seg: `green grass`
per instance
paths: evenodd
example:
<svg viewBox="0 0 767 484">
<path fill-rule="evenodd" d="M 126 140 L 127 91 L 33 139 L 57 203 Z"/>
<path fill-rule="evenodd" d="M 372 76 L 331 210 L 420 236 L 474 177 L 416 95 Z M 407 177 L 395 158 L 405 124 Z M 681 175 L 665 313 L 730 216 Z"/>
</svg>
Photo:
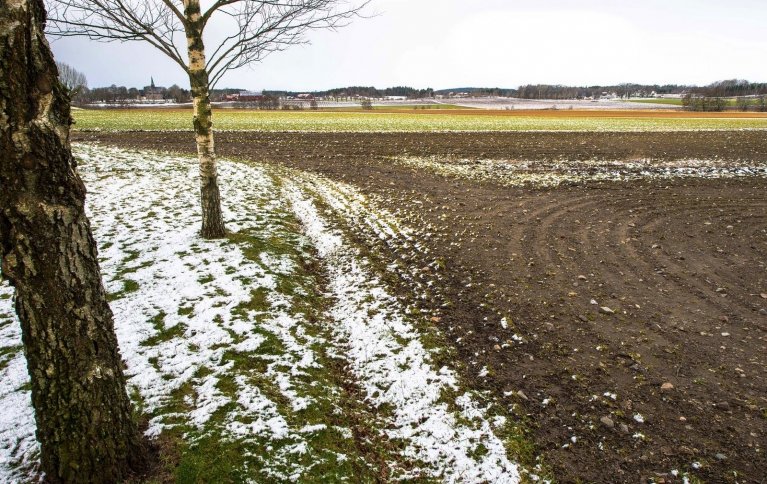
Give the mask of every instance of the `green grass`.
<svg viewBox="0 0 767 484">
<path fill-rule="evenodd" d="M 664 98 L 660 99 L 632 99 L 628 102 L 636 103 L 659 104 L 678 106 L 683 106 L 682 98 Z M 727 107 L 738 107 L 738 102 L 737 98 L 726 98 L 725 101 Z M 756 106 L 756 99 L 749 99 L 749 106 Z"/>
<path fill-rule="evenodd" d="M 133 280 L 125 278 L 123 281 L 123 289 L 117 292 L 113 293 L 107 295 L 107 301 L 111 302 L 115 301 L 125 296 L 130 293 L 138 291 L 140 287 L 139 283 Z"/>
<path fill-rule="evenodd" d="M 155 346 L 163 342 L 170 341 L 171 339 L 184 337 L 183 336 L 186 330 L 186 326 L 182 324 L 178 324 L 175 326 L 169 328 L 165 328 L 164 321 L 166 314 L 161 310 L 151 321 L 157 333 L 153 336 L 147 339 L 141 343 L 141 346 Z"/>
<path fill-rule="evenodd" d="M 7 366 L 11 359 L 15 357 L 18 352 L 23 351 L 23 347 L 19 345 L 20 346 L 12 346 L 0 348 L 0 371 L 4 370 Z"/>
<path fill-rule="evenodd" d="M 634 103 L 647 104 L 658 104 L 678 106 L 682 106 L 682 98 L 659 98 L 657 99 L 631 99 L 628 101 Z"/>
<path fill-rule="evenodd" d="M 253 352 L 227 348 L 220 359 L 211 365 L 226 365 L 227 373 L 219 374 L 216 389 L 236 403 L 242 378 L 273 402 L 292 430 L 320 425 L 325 426 L 304 435 L 307 445 L 303 453 L 291 452 L 294 439 L 273 440 L 254 435 L 243 438 L 233 438 L 225 431 L 235 403 L 230 403 L 216 411 L 203 428 L 197 428 L 179 418 L 175 426 L 164 431 L 162 438 L 170 442 L 163 454 L 164 473 L 177 483 L 225 482 L 286 482 L 297 467 L 303 470 L 297 482 L 378 482 L 386 463 L 401 460 L 395 446 L 379 433 L 382 415 L 374 413 L 364 403 L 361 391 L 351 384 L 345 363 L 328 354 L 322 342 L 329 340 L 331 329 L 321 320 L 328 303 L 322 289 L 322 281 L 313 269 L 312 256 L 305 252 L 295 228 L 298 222 L 289 214 L 278 210 L 270 214 L 271 235 L 256 230 L 229 234 L 228 239 L 252 262 L 263 265 L 262 256 L 266 252 L 272 257 L 286 257 L 295 263 L 294 270 L 286 274 L 270 271 L 278 288 L 275 292 L 285 295 L 301 294 L 292 299 L 291 316 L 302 323 L 291 330 L 292 337 L 299 343 L 312 349 L 318 365 L 303 368 L 301 374 L 294 375 L 293 390 L 312 402 L 297 412 L 278 384 L 268 374 L 272 365 L 281 365 L 275 357 L 289 353 L 281 339 L 258 323 L 272 311 L 271 291 L 259 286 L 253 290 L 250 299 L 233 308 L 232 315 L 254 322 L 252 330 L 264 339 Z M 147 417 L 155 418 L 161 415 L 173 421 L 175 415 L 186 415 L 197 394 L 191 381 L 173 392 L 165 406 Z M 182 338 L 185 327 L 164 328 L 165 313 L 159 312 L 152 321 L 156 333 L 147 344 L 152 345 L 175 338 Z M 357 438 L 349 437 L 344 429 L 350 430 Z M 190 308 L 179 308 L 179 314 L 188 312 Z M 238 421 L 248 425 L 248 419 Z"/>
<path fill-rule="evenodd" d="M 574 117 L 565 111 L 561 114 L 531 115 L 506 115 L 501 113 L 459 114 L 444 113 L 432 114 L 407 111 L 402 113 L 305 111 L 296 112 L 271 111 L 227 110 L 214 110 L 214 127 L 219 130 L 246 131 L 361 132 L 529 131 L 534 130 L 557 131 L 672 131 L 751 129 L 767 129 L 767 118 L 688 118 L 632 117 L 622 113 L 612 117 Z M 76 121 L 75 128 L 81 130 L 125 131 L 136 131 L 192 130 L 192 110 L 150 109 L 128 110 L 81 110 L 73 113 Z"/>
</svg>

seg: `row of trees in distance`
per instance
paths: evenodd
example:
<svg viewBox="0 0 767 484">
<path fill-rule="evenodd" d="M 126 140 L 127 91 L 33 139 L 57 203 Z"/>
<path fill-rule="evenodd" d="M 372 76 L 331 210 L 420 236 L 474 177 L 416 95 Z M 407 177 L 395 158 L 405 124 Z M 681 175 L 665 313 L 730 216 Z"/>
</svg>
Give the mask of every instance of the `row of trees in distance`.
<svg viewBox="0 0 767 484">
<path fill-rule="evenodd" d="M 648 85 L 626 83 L 617 85 L 573 86 L 540 84 L 519 86 L 514 97 L 526 99 L 552 99 L 556 100 L 575 99 L 597 99 L 614 95 L 624 99 L 632 98 L 651 97 L 655 95 L 681 94 L 692 88 L 690 86 L 676 85 Z"/>
<path fill-rule="evenodd" d="M 767 83 L 752 83 L 748 81 L 735 79 L 719 81 L 703 87 L 671 84 L 663 85 L 649 85 L 625 83 L 618 85 L 603 85 L 585 87 L 547 84 L 523 85 L 516 89 L 494 88 L 473 88 L 469 87 L 439 90 L 430 88 L 418 89 L 407 86 L 398 86 L 381 89 L 371 86 L 354 86 L 311 92 L 313 98 L 337 99 L 402 97 L 409 99 L 419 99 L 448 96 L 452 93 L 464 93 L 471 97 L 514 97 L 524 99 L 566 100 L 571 99 L 596 99 L 615 96 L 624 99 L 674 95 L 687 98 L 689 102 L 684 106 L 696 106 L 704 110 L 714 110 L 721 104 L 721 110 L 726 108 L 733 103 L 718 103 L 708 98 L 733 97 L 755 97 L 767 95 Z M 147 86 L 143 88 L 128 87 L 114 85 L 89 89 L 85 76 L 66 64 L 58 63 L 62 82 L 69 88 L 74 104 L 108 103 L 116 104 L 140 100 L 151 94 L 153 99 L 179 103 L 191 102 L 192 96 L 191 91 L 175 84 L 167 88 Z M 273 90 L 263 91 L 264 99 L 254 103 L 261 109 L 280 109 L 274 99 L 295 97 L 305 92 Z M 210 90 L 210 96 L 213 101 L 224 100 L 227 95 L 238 93 L 244 89 L 224 88 Z M 739 109 L 760 109 L 760 101 L 748 103 L 744 101 L 736 103 Z"/>
<path fill-rule="evenodd" d="M 114 85 L 106 87 L 99 87 L 91 89 L 86 87 L 76 94 L 71 97 L 74 104 L 92 104 L 96 103 L 117 104 L 139 100 L 146 97 L 148 93 L 146 89 L 140 89 L 133 87 L 129 88 L 125 86 L 118 86 Z M 192 97 L 190 91 L 175 84 L 169 87 L 159 87 L 152 93 L 154 98 L 169 102 L 182 103 L 191 102 Z"/>
<path fill-rule="evenodd" d="M 706 86 L 667 84 L 666 85 L 625 83 L 617 85 L 575 86 L 541 84 L 529 85 L 524 85 L 515 90 L 504 90 L 507 96 L 528 99 L 554 99 L 558 100 L 573 99 L 598 98 L 614 94 L 621 98 L 637 98 L 667 95 L 681 95 L 689 94 L 708 97 L 734 97 L 767 95 L 767 83 L 753 83 L 746 80 L 733 79 L 715 82 Z M 469 92 L 473 95 L 484 90 L 473 90 L 463 87 L 462 91 Z"/>
<path fill-rule="evenodd" d="M 353 98 L 357 97 L 374 98 L 397 97 L 404 97 L 409 99 L 434 98 L 435 92 L 432 88 L 418 89 L 406 86 L 398 86 L 381 89 L 371 86 L 350 86 L 348 87 L 337 88 L 321 91 L 316 91 L 310 92 L 314 97 L 331 98 Z M 271 95 L 279 97 L 294 97 L 307 91 L 264 91 L 264 95 Z"/>
<path fill-rule="evenodd" d="M 741 111 L 750 111 L 767 112 L 767 95 L 731 98 L 688 93 L 682 99 L 682 105 L 686 110 L 702 112 L 720 112 L 729 109 L 735 109 Z"/>
<path fill-rule="evenodd" d="M 703 87 L 693 88 L 691 91 L 695 94 L 712 97 L 734 97 L 757 96 L 767 95 L 767 83 L 753 83 L 746 80 L 733 79 L 729 80 L 718 81 Z"/>
</svg>

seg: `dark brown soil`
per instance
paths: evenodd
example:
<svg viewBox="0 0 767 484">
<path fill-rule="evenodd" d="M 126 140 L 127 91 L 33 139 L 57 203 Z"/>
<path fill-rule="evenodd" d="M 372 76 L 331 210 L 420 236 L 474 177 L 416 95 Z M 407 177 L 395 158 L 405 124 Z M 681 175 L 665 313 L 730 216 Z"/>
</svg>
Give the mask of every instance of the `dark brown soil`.
<svg viewBox="0 0 767 484">
<path fill-rule="evenodd" d="M 293 134 L 281 133 L 221 133 L 216 141 L 221 155 L 288 165 L 321 173 L 378 195 L 414 223 L 439 227 L 437 236 L 424 241 L 436 256 L 446 259 L 445 293 L 455 304 L 439 323 L 455 345 L 475 386 L 495 392 L 499 400 L 522 405 L 530 417 L 532 439 L 560 482 L 675 482 L 670 471 L 688 472 L 708 482 L 767 482 L 767 300 L 760 295 L 767 292 L 767 180 L 759 178 L 592 183 L 548 189 L 512 188 L 441 176 L 395 164 L 388 158 L 397 155 L 436 155 L 508 159 L 714 159 L 767 162 L 767 148 L 762 131 L 692 133 Z M 77 139 L 126 146 L 192 152 L 194 147 L 191 133 L 76 134 Z M 507 330 L 502 329 L 496 312 L 512 316 Z M 477 375 L 483 366 L 491 371 L 485 378 Z M 525 343 L 513 342 L 516 333 Z"/>
</svg>

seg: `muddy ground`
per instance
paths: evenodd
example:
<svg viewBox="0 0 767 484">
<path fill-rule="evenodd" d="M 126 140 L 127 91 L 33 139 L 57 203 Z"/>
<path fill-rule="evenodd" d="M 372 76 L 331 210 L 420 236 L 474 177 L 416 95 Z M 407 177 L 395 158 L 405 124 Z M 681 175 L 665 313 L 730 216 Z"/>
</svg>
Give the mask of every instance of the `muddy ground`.
<svg viewBox="0 0 767 484">
<path fill-rule="evenodd" d="M 767 163 L 767 145 L 763 131 L 691 133 L 544 133 L 362 134 L 220 133 L 216 144 L 221 155 L 288 165 L 351 183 L 376 196 L 417 227 L 434 226 L 434 236 L 424 240 L 435 256 L 445 261 L 445 293 L 453 304 L 438 321 L 464 362 L 468 379 L 477 387 L 494 392 L 499 400 L 521 406 L 529 417 L 531 439 L 559 482 L 677 482 L 671 471 L 687 472 L 708 482 L 767 482 L 767 317 L 767 269 L 767 180 L 763 178 L 643 180 L 632 182 L 588 182 L 551 188 L 508 188 L 486 181 L 451 178 L 391 161 L 393 156 L 432 156 L 513 160 L 524 159 L 633 160 L 649 157 L 659 161 L 695 158 Z M 138 133 L 112 134 L 78 133 L 75 140 L 193 153 L 194 147 L 191 133 Z M 507 329 L 501 327 L 498 315 L 510 315 Z"/>
</svg>

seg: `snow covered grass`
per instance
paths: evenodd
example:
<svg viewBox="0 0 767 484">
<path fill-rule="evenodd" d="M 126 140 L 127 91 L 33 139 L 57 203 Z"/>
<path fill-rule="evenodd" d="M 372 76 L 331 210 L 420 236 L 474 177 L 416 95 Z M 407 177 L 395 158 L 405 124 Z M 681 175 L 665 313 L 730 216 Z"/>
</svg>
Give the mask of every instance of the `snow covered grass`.
<svg viewBox="0 0 767 484">
<path fill-rule="evenodd" d="M 289 183 L 285 191 L 329 273 L 329 288 L 336 301 L 329 314 L 338 324 L 335 328 L 336 343 L 344 349 L 355 374 L 364 387 L 369 402 L 377 408 L 384 406 L 391 410 L 393 427 L 387 430 L 388 438 L 403 442 L 405 456 L 423 464 L 404 477 L 438 477 L 450 482 L 518 482 L 519 476 L 517 468 L 507 457 L 504 445 L 493 432 L 494 427 L 505 425 L 504 418 L 489 422 L 470 394 L 461 391 L 455 373 L 445 365 L 439 368 L 433 364 L 432 351 L 424 347 L 418 332 L 398 301 L 360 259 L 358 252 L 345 242 L 343 232 L 329 225 L 312 200 L 300 187 L 311 186 L 325 203 L 343 211 L 359 209 L 361 203 L 350 209 L 338 193 L 348 192 L 348 187 L 306 175 L 310 183 Z M 390 225 L 382 224 L 380 218 L 367 219 L 380 230 L 381 236 L 393 235 Z"/>
<path fill-rule="evenodd" d="M 555 187 L 561 184 L 595 181 L 625 181 L 649 178 L 687 178 L 692 177 L 715 178 L 730 178 L 754 176 L 767 176 L 767 164 L 762 163 L 742 164 L 733 161 L 713 160 L 689 160 L 667 161 L 639 160 L 628 161 L 576 160 L 543 161 L 523 160 L 503 160 L 487 159 L 479 160 L 455 159 L 440 157 L 398 157 L 395 161 L 405 165 L 434 172 L 443 176 L 465 178 L 480 181 L 491 181 L 507 186 L 528 186 Z"/>
<path fill-rule="evenodd" d="M 319 283 L 304 267 L 309 249 L 279 200 L 273 180 L 263 171 L 238 164 L 222 165 L 222 177 L 228 180 L 223 195 L 230 203 L 226 215 L 233 237 L 223 241 L 202 241 L 197 235 L 197 169 L 194 160 L 80 146 L 81 172 L 90 192 L 88 206 L 96 239 L 101 242 L 102 271 L 115 315 L 116 329 L 135 401 L 148 419 L 148 436 L 163 434 L 183 448 L 177 475 L 180 480 L 309 479 L 320 475 L 337 481 L 376 473 L 359 452 L 348 422 L 348 409 L 356 408 L 342 384 L 328 368 L 327 344 L 313 304 Z M 28 391 L 21 385 L 27 380 L 15 318 L 10 317 L 10 300 L 3 299 L 3 345 L 13 348 L 14 364 L 3 370 L 13 374 L 3 380 L 3 400 L 11 398 L 25 403 L 23 412 L 4 413 L 3 449 L 22 445 L 15 453 L 34 459 L 29 441 L 34 441 Z M 12 477 L 11 464 L 3 467 L 0 482 Z"/>
<path fill-rule="evenodd" d="M 349 241 L 344 229 L 349 223 L 366 225 L 383 240 L 395 239 L 418 247 L 392 217 L 365 208 L 364 198 L 349 187 L 304 174 L 229 162 L 221 162 L 222 196 L 231 237 L 218 242 L 198 238 L 197 166 L 193 159 L 85 145 L 75 146 L 81 174 L 89 190 L 88 209 L 100 253 L 103 273 L 133 399 L 148 422 L 147 434 L 180 451 L 172 471 L 178 481 L 259 481 L 352 482 L 417 478 L 447 482 L 517 482 L 520 474 L 500 436 L 508 422 L 494 412 L 492 403 L 463 389 L 454 369 L 442 363 L 420 316 L 411 316 L 374 268 Z M 28 480 L 34 471 L 37 447 L 25 365 L 9 287 L 0 285 L 0 432 L 0 482 Z"/>
<path fill-rule="evenodd" d="M 0 482 L 22 481 L 35 470 L 39 448 L 34 435 L 35 427 L 25 359 L 22 351 L 20 327 L 13 311 L 12 297 L 14 292 L 5 281 L 0 286 L 0 409 Z"/>
<path fill-rule="evenodd" d="M 344 390 L 331 378 L 323 364 L 327 343 L 316 321 L 312 300 L 317 298 L 318 281 L 304 269 L 308 249 L 279 199 L 273 180 L 263 171 L 240 164 L 223 164 L 221 175 L 226 182 L 222 196 L 228 201 L 226 217 L 234 235 L 225 241 L 205 241 L 197 238 L 197 167 L 190 158 L 148 159 L 146 155 L 87 147 L 81 147 L 84 177 L 107 181 L 101 190 L 91 187 L 91 212 L 97 240 L 114 241 L 101 250 L 107 290 L 112 294 L 118 337 L 138 399 L 149 418 L 148 434 L 154 436 L 169 428 L 192 446 L 182 459 L 180 472 L 220 478 L 211 467 L 220 456 L 210 455 L 209 447 L 247 465 L 233 471 L 235 477 L 263 474 L 274 479 L 305 478 L 323 468 L 323 474 L 339 478 L 364 471 L 365 463 L 355 452 L 351 431 L 343 426 Z"/>
</svg>

